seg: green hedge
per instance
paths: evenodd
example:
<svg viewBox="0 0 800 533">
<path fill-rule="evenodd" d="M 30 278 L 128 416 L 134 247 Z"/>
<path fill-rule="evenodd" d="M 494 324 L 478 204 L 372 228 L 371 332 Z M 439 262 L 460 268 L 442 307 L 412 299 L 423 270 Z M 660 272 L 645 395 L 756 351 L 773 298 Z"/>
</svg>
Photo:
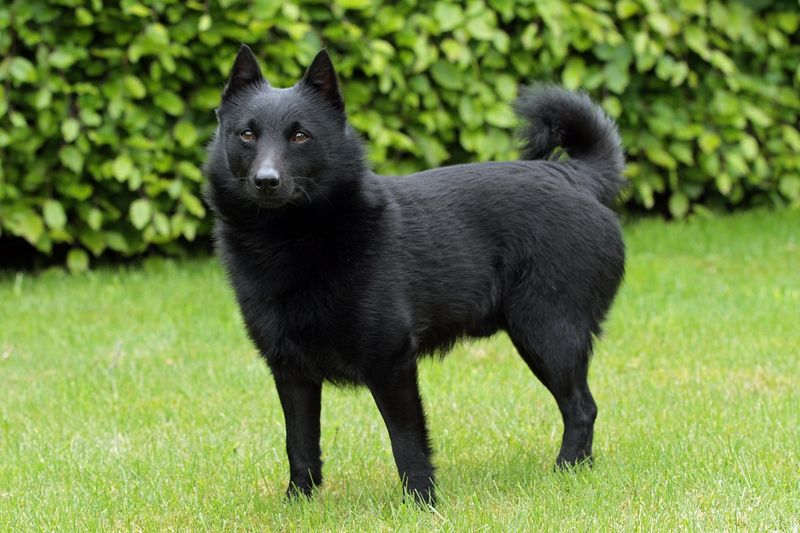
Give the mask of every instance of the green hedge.
<svg viewBox="0 0 800 533">
<path fill-rule="evenodd" d="M 134 255 L 155 247 L 174 253 L 210 229 L 208 214 L 200 200 L 204 144 L 213 130 L 219 92 L 240 42 L 248 42 L 262 59 L 265 75 L 276 85 L 293 84 L 318 49 L 327 45 L 337 63 L 353 124 L 367 136 L 378 172 L 403 172 L 455 162 L 512 158 L 516 152 L 511 131 L 516 122 L 510 107 L 521 81 L 544 79 L 587 90 L 619 121 L 630 162 L 627 172 L 633 184 L 624 201 L 635 208 L 667 209 L 675 217 L 753 203 L 793 204 L 800 200 L 800 34 L 797 2 L 731 2 L 631 0 L 576 3 L 554 0 L 444 2 L 341 0 L 330 3 L 277 0 L 224 1 L 124 0 L 111 8 L 98 1 L 15 1 L 0 10 L 0 238 L 23 238 L 44 254 L 69 248 L 68 263 L 73 270 L 87 267 L 91 255 L 113 254 Z"/>
</svg>

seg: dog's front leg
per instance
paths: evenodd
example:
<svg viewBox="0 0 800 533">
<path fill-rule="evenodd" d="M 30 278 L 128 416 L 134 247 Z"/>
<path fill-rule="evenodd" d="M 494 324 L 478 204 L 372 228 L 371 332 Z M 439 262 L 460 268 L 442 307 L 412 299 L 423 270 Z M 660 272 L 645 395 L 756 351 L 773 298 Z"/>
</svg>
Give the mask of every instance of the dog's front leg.
<svg viewBox="0 0 800 533">
<path fill-rule="evenodd" d="M 411 363 L 405 367 L 381 371 L 379 376 L 372 377 L 368 385 L 387 426 L 397 467 L 406 492 L 412 495 L 417 502 L 435 505 L 434 480 L 434 468 L 431 462 L 431 451 L 422 403 L 418 388 L 416 363 Z"/>
<path fill-rule="evenodd" d="M 314 488 L 322 483 L 322 466 L 320 444 L 320 424 L 321 384 L 303 380 L 292 376 L 286 376 L 273 372 L 278 393 L 284 414 L 286 429 L 286 447 L 290 468 L 290 482 L 286 493 L 289 498 L 301 494 L 309 496 Z"/>
</svg>

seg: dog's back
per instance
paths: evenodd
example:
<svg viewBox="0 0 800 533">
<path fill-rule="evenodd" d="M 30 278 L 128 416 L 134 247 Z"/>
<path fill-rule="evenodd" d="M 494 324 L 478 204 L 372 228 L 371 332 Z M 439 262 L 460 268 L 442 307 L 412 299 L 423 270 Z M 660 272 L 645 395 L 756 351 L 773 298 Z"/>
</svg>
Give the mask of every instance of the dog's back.
<svg viewBox="0 0 800 533">
<path fill-rule="evenodd" d="M 531 121 L 523 131 L 525 146 L 524 155 L 538 160 L 458 165 L 425 171 L 408 176 L 380 178 L 397 207 L 397 236 L 384 244 L 391 249 L 388 255 L 402 258 L 394 283 L 402 280 L 407 284 L 408 306 L 422 352 L 447 346 L 460 335 L 487 335 L 507 326 L 520 291 L 542 308 L 557 295 L 559 308 L 572 315 L 573 326 L 597 334 L 624 272 L 624 247 L 617 218 L 604 204 L 610 204 L 624 182 L 622 177 L 623 157 L 615 126 L 585 97 L 547 86 L 527 90 L 516 105 L 520 113 Z M 563 148 L 571 158 L 567 160 L 548 160 L 556 148 Z M 553 316 L 562 311 L 552 308 L 543 313 Z"/>
</svg>

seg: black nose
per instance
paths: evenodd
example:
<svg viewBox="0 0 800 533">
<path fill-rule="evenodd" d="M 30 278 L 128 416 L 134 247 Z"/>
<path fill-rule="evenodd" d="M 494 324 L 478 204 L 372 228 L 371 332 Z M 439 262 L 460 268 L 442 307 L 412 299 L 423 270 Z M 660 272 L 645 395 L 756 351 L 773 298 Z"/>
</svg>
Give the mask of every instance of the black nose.
<svg viewBox="0 0 800 533">
<path fill-rule="evenodd" d="M 255 177 L 254 182 L 256 189 L 277 189 L 280 185 L 280 177 L 276 170 L 272 168 L 259 170 Z"/>
</svg>

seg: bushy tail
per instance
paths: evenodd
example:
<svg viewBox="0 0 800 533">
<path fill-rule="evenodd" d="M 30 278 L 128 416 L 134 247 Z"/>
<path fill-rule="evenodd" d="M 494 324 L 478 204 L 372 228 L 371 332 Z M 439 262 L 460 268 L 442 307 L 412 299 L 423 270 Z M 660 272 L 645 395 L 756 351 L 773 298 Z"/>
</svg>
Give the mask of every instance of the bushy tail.
<svg viewBox="0 0 800 533">
<path fill-rule="evenodd" d="M 524 89 L 515 106 L 517 113 L 527 121 L 521 132 L 524 145 L 522 159 L 549 159 L 558 146 L 566 151 L 571 160 L 577 160 L 587 164 L 597 172 L 579 173 L 572 177 L 576 186 L 589 190 L 605 205 L 611 205 L 619 191 L 626 183 L 622 175 L 624 167 L 624 154 L 616 125 L 587 95 L 569 92 L 559 87 L 548 85 L 538 85 Z"/>
</svg>

